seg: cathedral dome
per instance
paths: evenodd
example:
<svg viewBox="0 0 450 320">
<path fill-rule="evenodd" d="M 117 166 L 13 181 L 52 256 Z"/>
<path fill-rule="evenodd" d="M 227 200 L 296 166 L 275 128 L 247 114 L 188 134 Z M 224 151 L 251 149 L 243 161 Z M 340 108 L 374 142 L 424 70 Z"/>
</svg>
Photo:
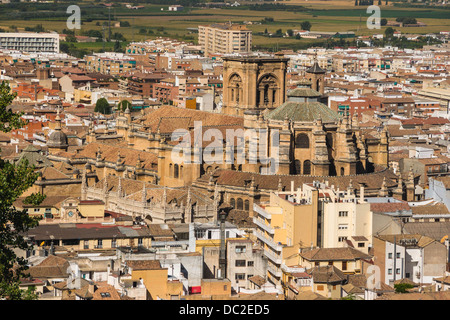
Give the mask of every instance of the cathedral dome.
<svg viewBox="0 0 450 320">
<path fill-rule="evenodd" d="M 324 122 L 336 122 L 340 119 L 339 114 L 329 108 L 324 104 L 316 101 L 312 102 L 300 102 L 288 101 L 283 104 L 277 108 L 269 112 L 265 115 L 265 119 L 272 120 L 276 120 L 283 121 L 286 119 L 296 122 L 313 122 L 320 118 Z"/>
<path fill-rule="evenodd" d="M 65 133 L 60 130 L 56 130 L 50 134 L 49 137 L 47 144 L 48 147 L 63 148 L 69 147 L 68 146 L 68 139 Z"/>
<path fill-rule="evenodd" d="M 287 92 L 287 96 L 290 97 L 305 97 L 310 98 L 323 96 L 319 92 L 310 88 L 296 88 Z"/>
</svg>

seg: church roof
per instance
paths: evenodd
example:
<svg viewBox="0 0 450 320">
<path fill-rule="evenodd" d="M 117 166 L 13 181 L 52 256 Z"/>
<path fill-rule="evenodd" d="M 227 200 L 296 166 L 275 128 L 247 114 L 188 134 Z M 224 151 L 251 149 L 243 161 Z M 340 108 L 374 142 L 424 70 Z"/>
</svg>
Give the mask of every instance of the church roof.
<svg viewBox="0 0 450 320">
<path fill-rule="evenodd" d="M 307 73 L 320 74 L 324 74 L 327 72 L 319 66 L 317 62 L 315 62 L 313 66 L 306 70 Z"/>
<path fill-rule="evenodd" d="M 334 111 L 329 108 L 324 104 L 319 102 L 298 102 L 288 101 L 283 104 L 265 115 L 265 119 L 276 120 L 282 120 L 288 119 L 297 122 L 313 122 L 317 119 L 321 118 L 322 122 L 334 122 L 339 120 L 339 115 Z"/>
<path fill-rule="evenodd" d="M 319 92 L 313 89 L 309 88 L 296 88 L 287 92 L 287 96 L 290 97 L 320 97 L 321 95 Z"/>
<path fill-rule="evenodd" d="M 28 165 L 30 166 L 34 166 L 37 168 L 42 168 L 48 166 L 53 166 L 52 162 L 45 156 L 40 153 L 40 150 L 31 145 L 25 148 L 20 155 L 16 163 L 19 163 L 24 159 L 28 160 Z"/>
</svg>

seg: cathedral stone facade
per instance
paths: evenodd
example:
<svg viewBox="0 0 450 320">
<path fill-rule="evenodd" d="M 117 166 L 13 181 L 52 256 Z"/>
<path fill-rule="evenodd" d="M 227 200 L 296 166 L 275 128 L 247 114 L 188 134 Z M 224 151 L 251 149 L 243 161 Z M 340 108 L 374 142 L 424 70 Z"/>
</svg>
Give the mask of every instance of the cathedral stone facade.
<svg viewBox="0 0 450 320">
<path fill-rule="evenodd" d="M 89 199 L 97 199 L 107 202 L 111 210 L 136 212 L 155 221 L 209 221 L 216 218 L 212 212 L 223 202 L 235 202 L 236 206 L 245 211 L 252 212 L 253 201 L 258 201 L 260 190 L 264 189 L 264 175 L 272 164 L 263 161 L 248 151 L 255 145 L 260 146 L 257 154 L 271 155 L 274 150 L 278 153 L 278 168 L 269 177 L 283 188 L 291 181 L 322 181 L 331 177 L 355 186 L 366 185 L 374 196 L 381 187 L 383 194 L 389 194 L 398 183 L 388 168 L 388 135 L 386 129 L 375 132 L 366 132 L 359 127 L 357 118 L 342 117 L 326 106 L 324 71 L 316 63 L 307 72 L 304 79 L 293 90 L 287 90 L 287 59 L 279 57 L 269 58 L 224 58 L 223 110 L 221 114 L 168 106 L 132 115 L 129 109 L 116 115 L 116 131 L 110 142 L 103 143 L 92 127 L 87 138 L 87 146 L 73 154 L 65 151 L 64 139 L 53 139 L 55 150 L 49 158 L 54 162 L 64 161 L 87 174 L 83 193 Z M 186 200 L 172 212 L 169 205 L 161 209 L 157 203 L 165 191 L 161 187 L 178 188 L 186 199 L 197 194 L 195 190 L 205 193 L 212 200 L 212 204 L 205 200 L 195 209 Z M 199 152 L 194 143 L 196 123 L 201 123 L 200 136 L 205 140 L 199 151 L 204 152 L 212 141 L 225 143 L 217 155 L 220 162 L 211 164 L 204 161 L 196 162 L 195 157 Z M 264 139 L 245 135 L 237 139 L 243 149 L 235 145 L 230 152 L 235 160 L 243 154 L 245 158 L 244 163 L 226 163 L 228 151 L 225 142 L 227 129 L 258 132 L 262 130 L 268 133 Z M 122 182 L 133 180 L 141 182 L 144 188 L 131 194 L 104 190 L 104 183 L 120 177 Z M 173 151 L 184 138 L 191 138 L 187 146 L 189 153 L 187 162 L 179 163 L 173 160 Z M 144 195 L 152 188 L 161 195 L 150 200 Z M 208 137 L 208 129 L 216 129 L 220 136 Z M 272 143 L 278 133 L 279 144 Z M 192 192 L 184 189 L 193 185 Z M 229 176 L 234 176 L 230 181 L 225 179 Z M 380 185 L 372 185 L 375 180 Z M 181 128 L 180 134 L 174 135 Z M 138 208 L 144 204 L 144 209 Z"/>
</svg>

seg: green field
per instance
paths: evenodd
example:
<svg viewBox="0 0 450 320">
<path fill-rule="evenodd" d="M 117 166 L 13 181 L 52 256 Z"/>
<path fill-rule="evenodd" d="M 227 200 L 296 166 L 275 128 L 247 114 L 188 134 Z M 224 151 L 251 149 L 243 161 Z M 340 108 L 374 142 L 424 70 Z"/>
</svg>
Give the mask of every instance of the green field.
<svg viewBox="0 0 450 320">
<path fill-rule="evenodd" d="M 358 35 L 367 35 L 384 32 L 385 26 L 378 30 L 371 30 L 367 28 L 366 21 L 370 14 L 366 13 L 366 7 L 354 7 L 351 1 L 345 2 L 337 2 L 335 6 L 330 2 L 310 3 L 303 1 L 283 2 L 292 5 L 293 10 L 275 10 L 265 11 L 247 10 L 246 6 L 235 8 L 212 9 L 198 8 L 186 8 L 181 12 L 167 12 L 167 5 L 152 5 L 144 4 L 145 8 L 138 10 L 131 10 L 122 6 L 109 9 L 97 4 L 89 3 L 81 3 L 83 24 L 81 30 L 77 30 L 78 36 L 88 30 L 102 30 L 101 24 L 107 23 L 110 13 L 112 22 L 111 33 L 121 33 L 129 41 L 138 41 L 154 38 L 159 36 L 170 37 L 193 42 L 197 42 L 197 35 L 186 28 L 196 28 L 198 25 L 230 21 L 234 23 L 254 22 L 247 27 L 253 31 L 253 44 L 258 47 L 273 48 L 291 48 L 308 46 L 316 41 L 310 39 L 280 38 L 275 38 L 259 35 L 267 29 L 268 33 L 273 33 L 280 29 L 284 32 L 289 29 L 300 29 L 301 21 L 310 21 L 312 25 L 311 31 L 353 31 Z M 14 6 L 0 5 L 0 28 L 9 31 L 11 26 L 16 26 L 18 31 L 41 24 L 48 30 L 53 30 L 59 32 L 66 28 L 66 19 L 70 15 L 64 12 L 67 5 L 57 3 L 54 7 L 34 5 L 35 9 L 31 10 L 27 2 L 28 7 L 20 6 L 18 11 Z M 427 27 L 395 28 L 403 33 L 416 33 L 423 34 L 450 30 L 450 9 L 446 8 L 427 9 L 421 8 L 399 8 L 391 6 L 381 6 L 381 17 L 390 20 L 394 20 L 398 17 L 415 17 L 418 21 L 426 23 Z M 97 51 L 103 48 L 103 43 L 76 43 L 77 48 Z M 130 22 L 130 27 L 114 27 L 116 21 L 126 21 Z M 273 18 L 275 22 L 257 24 L 267 17 Z M 111 48 L 112 44 L 108 44 L 105 48 Z M 23 14 L 26 18 L 21 20 Z"/>
</svg>

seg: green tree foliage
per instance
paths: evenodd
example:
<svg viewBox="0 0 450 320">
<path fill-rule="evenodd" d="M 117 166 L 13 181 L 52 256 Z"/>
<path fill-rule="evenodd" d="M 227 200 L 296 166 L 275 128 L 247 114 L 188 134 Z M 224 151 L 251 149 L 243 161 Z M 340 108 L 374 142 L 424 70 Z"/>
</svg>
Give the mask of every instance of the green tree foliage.
<svg viewBox="0 0 450 320">
<path fill-rule="evenodd" d="M 412 284 L 406 283 L 401 283 L 399 284 L 395 284 L 394 287 L 396 293 L 405 293 L 409 290 L 406 289 L 410 289 L 414 287 Z"/>
<path fill-rule="evenodd" d="M 127 100 L 123 100 L 118 104 L 118 108 L 123 111 L 124 111 L 129 107 L 131 111 L 132 104 Z"/>
<path fill-rule="evenodd" d="M 97 100 L 96 105 L 94 109 L 94 112 L 98 112 L 104 114 L 110 114 L 110 105 L 106 99 L 107 98 L 101 98 Z"/>
<path fill-rule="evenodd" d="M 404 24 L 416 24 L 417 22 L 418 21 L 414 18 L 410 17 L 400 17 L 395 20 L 398 22 L 402 22 Z"/>
<path fill-rule="evenodd" d="M 70 35 L 66 35 L 65 41 L 68 42 L 72 43 L 76 43 L 77 41 L 76 37 L 72 34 L 68 34 Z"/>
<path fill-rule="evenodd" d="M 289 37 L 292 37 L 293 35 L 293 30 L 291 29 L 289 29 L 286 31 Z"/>
<path fill-rule="evenodd" d="M 305 21 L 300 24 L 303 31 L 304 30 L 310 31 L 312 26 L 310 22 L 309 21 Z"/>
<path fill-rule="evenodd" d="M 21 279 L 28 276 L 25 271 L 28 269 L 26 259 L 17 255 L 14 249 L 19 249 L 27 251 L 32 250 L 32 244 L 28 243 L 24 236 L 27 231 L 38 225 L 39 218 L 30 217 L 26 210 L 17 210 L 13 205 L 17 198 L 33 185 L 38 176 L 33 167 L 28 166 L 28 162 L 25 159 L 18 164 L 13 164 L 0 158 L 0 277 L 0 299 L 21 300 L 36 299 L 37 297 L 32 287 L 28 290 L 22 290 L 20 287 Z M 20 118 L 21 114 L 15 113 L 8 108 L 15 97 L 15 94 L 11 94 L 9 85 L 5 82 L 0 83 L 0 131 L 7 132 L 21 127 L 25 124 Z M 42 200 L 42 196 L 34 194 L 28 197 L 29 203 L 38 203 Z"/>
<path fill-rule="evenodd" d="M 385 30 L 385 34 L 386 38 L 392 38 L 393 35 L 395 31 L 392 27 L 387 27 Z"/>
<path fill-rule="evenodd" d="M 388 22 L 386 18 L 382 18 L 381 20 L 380 18 L 380 25 L 383 26 L 387 25 L 387 21 Z"/>
</svg>

